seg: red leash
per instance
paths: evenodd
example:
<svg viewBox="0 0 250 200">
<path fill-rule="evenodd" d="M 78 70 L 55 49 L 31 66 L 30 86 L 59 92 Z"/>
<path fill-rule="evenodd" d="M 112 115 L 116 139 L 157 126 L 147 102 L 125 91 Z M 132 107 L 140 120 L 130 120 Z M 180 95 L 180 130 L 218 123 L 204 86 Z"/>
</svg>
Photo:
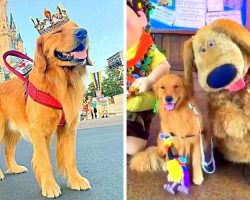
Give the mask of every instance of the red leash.
<svg viewBox="0 0 250 200">
<path fill-rule="evenodd" d="M 23 59 L 33 62 L 33 60 L 26 55 L 20 52 L 12 50 L 13 51 L 8 51 L 4 53 L 3 58 L 4 62 L 8 69 L 12 72 L 25 83 L 25 100 L 27 100 L 27 95 L 31 97 L 34 101 L 42 105 L 44 105 L 48 107 L 60 110 L 62 110 L 62 115 L 58 126 L 61 127 L 63 127 L 66 123 L 65 115 L 61 104 L 59 101 L 49 94 L 38 89 L 28 80 L 28 76 L 26 77 L 12 67 L 7 61 L 7 57 L 10 56 L 14 56 Z"/>
</svg>

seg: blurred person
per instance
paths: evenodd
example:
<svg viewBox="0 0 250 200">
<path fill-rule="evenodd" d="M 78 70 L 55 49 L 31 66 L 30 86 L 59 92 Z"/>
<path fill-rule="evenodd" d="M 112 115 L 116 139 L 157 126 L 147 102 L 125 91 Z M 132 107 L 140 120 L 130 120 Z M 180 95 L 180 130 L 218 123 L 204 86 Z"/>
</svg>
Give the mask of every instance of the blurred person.
<svg viewBox="0 0 250 200">
<path fill-rule="evenodd" d="M 91 115 L 92 119 L 94 119 L 94 108 L 92 102 L 93 99 L 92 96 L 88 96 L 88 100 L 87 101 L 88 105 L 88 109 Z"/>
<path fill-rule="evenodd" d="M 108 107 L 108 101 L 109 97 L 104 97 L 104 95 L 102 95 L 99 99 L 100 104 L 101 106 L 102 114 L 102 118 L 105 118 L 103 117 L 107 118 L 108 116 L 107 105 Z"/>
<path fill-rule="evenodd" d="M 83 121 L 86 116 L 86 120 L 88 120 L 88 102 L 84 99 L 86 98 L 83 98 L 82 107 L 82 111 L 80 116 L 80 120 Z"/>
<path fill-rule="evenodd" d="M 97 106 L 97 102 L 96 98 L 93 98 L 92 103 L 94 114 L 96 120 L 97 118 L 97 113 L 98 111 Z"/>
</svg>

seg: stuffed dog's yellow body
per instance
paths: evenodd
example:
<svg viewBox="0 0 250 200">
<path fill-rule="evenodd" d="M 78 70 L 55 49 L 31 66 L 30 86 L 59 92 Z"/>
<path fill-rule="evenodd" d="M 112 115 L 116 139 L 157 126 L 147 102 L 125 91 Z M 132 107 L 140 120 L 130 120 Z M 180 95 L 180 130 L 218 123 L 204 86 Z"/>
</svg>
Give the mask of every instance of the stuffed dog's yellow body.
<svg viewBox="0 0 250 200">
<path fill-rule="evenodd" d="M 193 68 L 198 74 L 198 79 L 201 86 L 208 94 L 209 100 L 209 115 L 214 136 L 218 139 L 217 144 L 218 148 L 227 160 L 239 163 L 250 163 L 250 92 L 249 94 L 250 85 L 247 79 L 247 74 L 250 63 L 250 33 L 244 28 L 235 22 L 228 20 L 222 19 L 214 22 L 198 31 L 197 34 L 185 42 L 184 51 L 184 64 L 186 84 L 188 84 L 190 89 L 193 90 L 193 85 L 192 74 Z"/>
</svg>

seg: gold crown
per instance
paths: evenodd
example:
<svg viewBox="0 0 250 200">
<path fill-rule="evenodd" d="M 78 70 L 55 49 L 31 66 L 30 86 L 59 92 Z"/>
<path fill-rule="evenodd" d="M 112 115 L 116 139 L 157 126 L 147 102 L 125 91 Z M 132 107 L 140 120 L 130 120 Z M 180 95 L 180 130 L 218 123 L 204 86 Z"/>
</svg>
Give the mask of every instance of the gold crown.
<svg viewBox="0 0 250 200">
<path fill-rule="evenodd" d="M 57 6 L 57 10 L 58 12 L 52 15 L 50 11 L 48 9 L 44 9 L 44 14 L 46 18 L 42 20 L 42 21 L 37 18 L 36 19 L 36 23 L 35 20 L 31 18 L 32 22 L 34 23 L 34 27 L 36 28 L 40 35 L 45 34 L 54 30 L 68 22 L 69 20 L 66 10 L 64 10 L 61 6 Z"/>
</svg>

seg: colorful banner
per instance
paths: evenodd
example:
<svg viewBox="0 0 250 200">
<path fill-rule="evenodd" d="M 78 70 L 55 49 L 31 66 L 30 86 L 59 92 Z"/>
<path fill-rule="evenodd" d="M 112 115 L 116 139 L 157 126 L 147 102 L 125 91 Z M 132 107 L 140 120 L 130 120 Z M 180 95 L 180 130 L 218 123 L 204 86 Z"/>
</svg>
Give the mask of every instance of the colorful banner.
<svg viewBox="0 0 250 200">
<path fill-rule="evenodd" d="M 93 82 L 96 89 L 102 91 L 102 72 L 100 71 L 96 72 L 90 74 Z"/>
</svg>

